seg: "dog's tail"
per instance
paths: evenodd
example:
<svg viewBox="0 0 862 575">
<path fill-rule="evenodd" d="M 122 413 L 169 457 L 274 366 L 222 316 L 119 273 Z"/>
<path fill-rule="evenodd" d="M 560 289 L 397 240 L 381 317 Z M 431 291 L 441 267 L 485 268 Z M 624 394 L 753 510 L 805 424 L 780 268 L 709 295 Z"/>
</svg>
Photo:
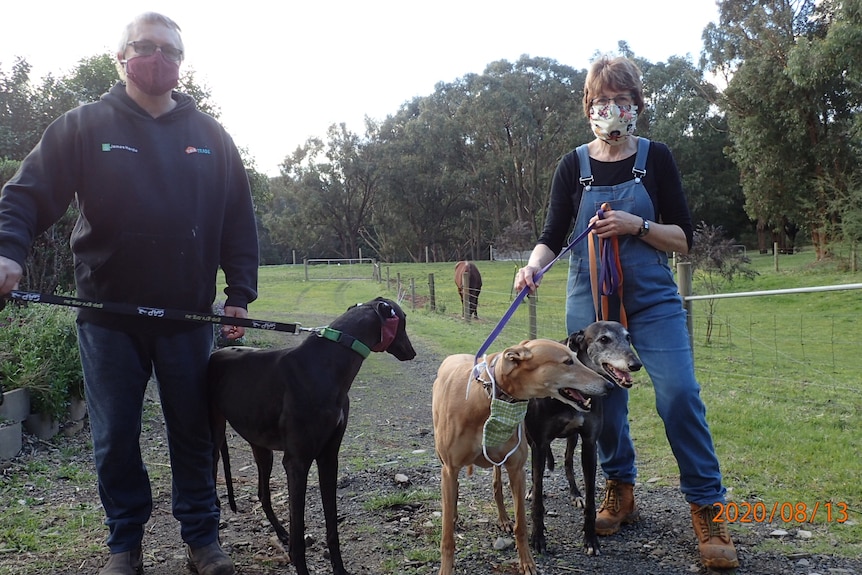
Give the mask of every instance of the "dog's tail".
<svg viewBox="0 0 862 575">
<path fill-rule="evenodd" d="M 226 440 L 222 442 L 220 450 L 221 456 L 223 463 L 224 473 L 230 508 L 233 512 L 237 512 L 236 502 L 233 488 L 232 477 L 230 469 L 229 452 L 227 441 Z"/>
</svg>

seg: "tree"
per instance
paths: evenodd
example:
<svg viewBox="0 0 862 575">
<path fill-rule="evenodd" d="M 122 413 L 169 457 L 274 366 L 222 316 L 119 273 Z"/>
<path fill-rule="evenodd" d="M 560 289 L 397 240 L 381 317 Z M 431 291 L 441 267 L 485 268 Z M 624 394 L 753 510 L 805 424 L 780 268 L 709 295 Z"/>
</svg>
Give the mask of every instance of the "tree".
<svg viewBox="0 0 862 575">
<path fill-rule="evenodd" d="M 744 198 L 739 181 L 739 173 L 732 161 L 725 155 L 724 150 L 730 143 L 726 117 L 715 107 L 719 97 L 717 89 L 703 78 L 703 73 L 688 59 L 673 56 L 665 63 L 654 64 L 638 59 L 638 63 L 643 72 L 647 108 L 644 112 L 645 119 L 639 133 L 669 145 L 677 162 L 694 221 L 703 221 L 722 226 L 731 236 L 744 236 L 753 231 L 753 227 L 743 208 Z"/>
<path fill-rule="evenodd" d="M 721 103 L 728 115 L 732 144 L 730 154 L 740 171 L 747 212 L 763 231 L 771 232 L 782 249 L 792 249 L 799 229 L 809 232 L 819 260 L 827 256 L 832 225 L 841 217 L 831 207 L 833 203 L 825 188 L 814 185 L 817 178 L 836 177 L 848 168 L 846 161 L 849 141 L 845 127 L 854 107 L 843 97 L 850 85 L 845 74 L 832 67 L 825 75 L 816 67 L 818 51 L 809 49 L 813 45 L 819 45 L 841 13 L 832 2 L 815 2 L 811 0 L 725 0 L 720 3 L 720 25 L 711 24 L 704 33 L 707 60 L 713 72 L 724 74 L 730 80 Z M 766 237 L 761 237 L 761 250 L 765 249 Z"/>
</svg>

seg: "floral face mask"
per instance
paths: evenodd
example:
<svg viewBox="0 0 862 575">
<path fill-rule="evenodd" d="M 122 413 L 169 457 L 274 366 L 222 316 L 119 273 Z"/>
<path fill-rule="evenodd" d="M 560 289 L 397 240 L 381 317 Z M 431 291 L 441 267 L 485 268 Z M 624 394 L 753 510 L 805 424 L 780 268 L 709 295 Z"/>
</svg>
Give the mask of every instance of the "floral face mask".
<svg viewBox="0 0 862 575">
<path fill-rule="evenodd" d="M 596 137 L 613 146 L 624 144 L 628 137 L 634 134 L 637 118 L 637 106 L 632 104 L 624 106 L 619 106 L 615 103 L 609 103 L 603 106 L 593 105 L 590 109 L 590 122 L 592 130 Z"/>
</svg>

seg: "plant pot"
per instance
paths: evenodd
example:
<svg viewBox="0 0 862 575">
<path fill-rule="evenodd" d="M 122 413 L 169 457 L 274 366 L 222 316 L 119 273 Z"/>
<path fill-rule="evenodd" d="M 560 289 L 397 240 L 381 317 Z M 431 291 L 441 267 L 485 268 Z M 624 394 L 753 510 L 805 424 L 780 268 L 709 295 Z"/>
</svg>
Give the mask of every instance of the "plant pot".
<svg viewBox="0 0 862 575">
<path fill-rule="evenodd" d="M 67 414 L 67 420 L 71 422 L 80 422 L 87 416 L 87 404 L 85 399 L 72 396 L 70 399 Z"/>
<path fill-rule="evenodd" d="M 3 402 L 0 406 L 0 418 L 12 422 L 20 422 L 26 419 L 30 412 L 30 400 L 29 391 L 24 388 L 19 388 L 3 393 Z"/>
<path fill-rule="evenodd" d="M 59 432 L 59 421 L 44 413 L 30 414 L 25 420 L 24 425 L 27 431 L 40 439 L 45 440 L 52 438 Z"/>
<path fill-rule="evenodd" d="M 7 422 L 0 423 L 0 459 L 9 459 L 13 458 L 21 451 L 22 445 L 22 426 L 20 421 L 12 422 Z"/>
</svg>

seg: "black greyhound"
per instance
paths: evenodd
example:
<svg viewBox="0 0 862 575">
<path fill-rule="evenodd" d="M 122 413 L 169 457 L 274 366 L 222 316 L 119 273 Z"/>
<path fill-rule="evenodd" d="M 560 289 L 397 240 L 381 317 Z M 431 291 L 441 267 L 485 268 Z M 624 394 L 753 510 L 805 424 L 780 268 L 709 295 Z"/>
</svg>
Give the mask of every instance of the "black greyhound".
<svg viewBox="0 0 862 575">
<path fill-rule="evenodd" d="M 304 516 L 308 474 L 313 461 L 317 462 L 331 564 L 335 575 L 345 575 L 337 528 L 336 490 L 339 450 L 347 424 L 349 407 L 348 391 L 364 360 L 371 351 L 386 351 L 402 361 L 413 359 L 416 354 L 407 335 L 405 314 L 394 301 L 379 298 L 350 308 L 316 336 L 310 336 L 294 349 L 261 350 L 241 347 L 225 348 L 212 353 L 207 377 L 211 393 L 211 424 L 215 448 L 213 473 L 217 473 L 219 453 L 223 459 L 230 506 L 236 512 L 225 433 L 227 421 L 251 445 L 258 470 L 258 495 L 264 511 L 280 540 L 288 546 L 289 556 L 299 575 L 307 575 Z M 290 527 L 289 536 L 272 511 L 269 482 L 273 464 L 273 451 L 283 451 L 283 464 L 288 480 Z"/>
<path fill-rule="evenodd" d="M 598 397 L 591 397 L 590 412 L 580 412 L 558 401 L 545 399 L 530 400 L 525 420 L 525 425 L 531 449 L 533 482 L 531 516 L 532 524 L 531 545 L 536 552 L 546 553 L 546 546 L 544 522 L 543 476 L 546 465 L 552 470 L 554 462 L 550 447 L 553 439 L 566 438 L 566 475 L 571 495 L 576 505 L 584 508 L 584 550 L 587 555 L 600 555 L 600 547 L 595 527 L 596 515 L 596 489 L 597 439 L 602 427 L 602 400 Z M 564 342 L 575 352 L 582 363 L 615 384 L 628 389 L 632 385 L 631 372 L 639 370 L 643 366 L 632 349 L 630 334 L 619 322 L 597 321 L 586 328 L 569 336 Z M 572 458 L 579 436 L 583 438 L 582 449 L 582 464 L 586 498 L 582 497 L 574 479 Z"/>
</svg>

